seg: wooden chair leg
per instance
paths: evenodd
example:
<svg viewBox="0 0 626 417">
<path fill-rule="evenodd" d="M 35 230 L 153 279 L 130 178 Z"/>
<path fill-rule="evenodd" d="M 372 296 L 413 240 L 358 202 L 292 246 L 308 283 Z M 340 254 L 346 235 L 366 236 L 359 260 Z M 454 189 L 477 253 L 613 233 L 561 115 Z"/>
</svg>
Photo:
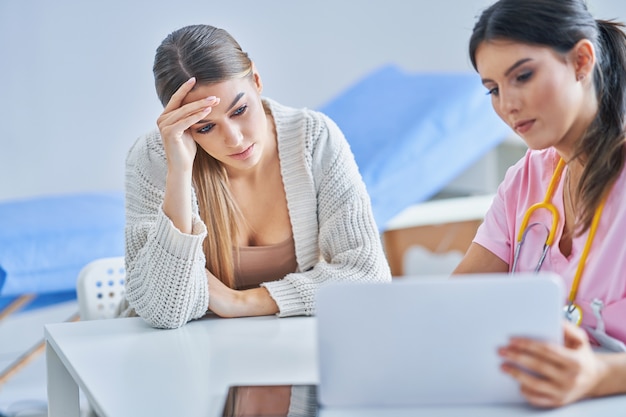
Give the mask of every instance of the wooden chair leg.
<svg viewBox="0 0 626 417">
<path fill-rule="evenodd" d="M 18 297 L 10 303 L 3 309 L 0 312 L 0 322 L 11 314 L 19 310 L 24 307 L 32 301 L 36 296 L 35 294 L 26 294 Z"/>
<path fill-rule="evenodd" d="M 14 361 L 6 368 L 0 372 L 0 387 L 10 379 L 10 378 L 34 359 L 40 354 L 45 351 L 45 339 L 42 339 Z M 79 314 L 77 312 L 65 321 L 67 322 L 74 322 L 79 320 Z"/>
</svg>

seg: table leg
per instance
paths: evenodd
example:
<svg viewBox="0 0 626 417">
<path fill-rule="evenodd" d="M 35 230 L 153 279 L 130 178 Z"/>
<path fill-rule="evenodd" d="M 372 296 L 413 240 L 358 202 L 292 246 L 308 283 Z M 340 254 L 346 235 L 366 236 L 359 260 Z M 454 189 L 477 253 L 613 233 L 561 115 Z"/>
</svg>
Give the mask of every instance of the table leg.
<svg viewBox="0 0 626 417">
<path fill-rule="evenodd" d="M 80 406 L 78 386 L 61 361 L 54 349 L 46 342 L 47 385 L 48 405 L 48 417 L 80 417 Z"/>
</svg>

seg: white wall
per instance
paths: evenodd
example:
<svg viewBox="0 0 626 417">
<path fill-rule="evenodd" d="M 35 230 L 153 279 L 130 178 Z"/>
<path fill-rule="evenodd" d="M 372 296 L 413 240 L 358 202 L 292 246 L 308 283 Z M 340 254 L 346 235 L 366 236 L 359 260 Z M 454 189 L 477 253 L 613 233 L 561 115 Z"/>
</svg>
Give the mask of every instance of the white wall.
<svg viewBox="0 0 626 417">
<path fill-rule="evenodd" d="M 379 65 L 394 62 L 413 70 L 442 71 L 470 70 L 466 47 L 475 16 L 492 0 L 387 0 L 380 2 L 328 0 L 254 0 L 222 1 L 198 0 L 108 1 L 56 0 L 0 0 L 0 200 L 69 192 L 123 189 L 123 164 L 126 151 L 138 135 L 153 128 L 161 108 L 154 91 L 151 69 L 154 51 L 162 39 L 171 31 L 187 24 L 207 23 L 223 27 L 232 33 L 256 62 L 265 82 L 265 94 L 289 105 L 317 108 Z M 626 19 L 626 2 L 619 0 L 588 0 L 597 17 Z"/>
</svg>

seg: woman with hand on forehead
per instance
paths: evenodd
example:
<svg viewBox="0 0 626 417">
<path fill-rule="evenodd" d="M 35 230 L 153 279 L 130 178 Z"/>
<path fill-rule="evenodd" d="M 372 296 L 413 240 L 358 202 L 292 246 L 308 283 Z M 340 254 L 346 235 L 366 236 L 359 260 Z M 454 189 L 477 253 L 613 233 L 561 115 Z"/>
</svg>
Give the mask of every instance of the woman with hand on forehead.
<svg viewBox="0 0 626 417">
<path fill-rule="evenodd" d="M 339 282 L 390 281 L 391 277 L 365 187 L 347 142 L 337 125 L 325 115 L 312 110 L 290 108 L 263 96 L 261 77 L 249 57 L 226 31 L 207 25 L 195 25 L 182 28 L 170 34 L 157 49 L 154 65 L 156 91 L 165 109 L 158 119 L 158 129 L 138 139 L 127 155 L 126 178 L 126 255 L 127 279 L 125 299 L 120 307 L 121 316 L 138 314 L 154 327 L 176 328 L 211 311 L 219 316 L 234 317 L 277 314 L 281 317 L 315 314 L 315 292 L 323 285 Z"/>
<path fill-rule="evenodd" d="M 529 150 L 519 162 L 509 169 L 471 246 L 454 273 L 553 271 L 561 276 L 568 291 L 564 306 L 564 346 L 515 337 L 499 352 L 504 360 L 503 369 L 520 383 L 521 390 L 530 403 L 550 408 L 586 398 L 626 392 L 626 210 L 626 171 L 624 166 L 626 129 L 626 38 L 621 24 L 593 19 L 582 0 L 500 0 L 485 10 L 475 25 L 470 41 L 470 58 L 491 98 L 495 112 L 528 144 Z M 538 209 L 532 206 L 543 202 L 547 203 Z"/>
</svg>

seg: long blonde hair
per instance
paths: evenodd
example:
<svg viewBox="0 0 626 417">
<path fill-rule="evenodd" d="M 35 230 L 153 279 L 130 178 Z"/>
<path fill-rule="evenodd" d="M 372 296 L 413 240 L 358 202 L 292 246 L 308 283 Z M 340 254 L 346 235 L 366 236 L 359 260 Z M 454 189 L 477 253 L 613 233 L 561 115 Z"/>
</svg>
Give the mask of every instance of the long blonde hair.
<svg viewBox="0 0 626 417">
<path fill-rule="evenodd" d="M 172 96 L 182 84 L 192 77 L 196 77 L 196 86 L 214 83 L 252 75 L 252 62 L 234 38 L 227 31 L 208 25 L 192 25 L 177 30 L 168 35 L 157 49 L 153 69 L 157 93 L 162 105 L 166 106 Z M 237 241 L 239 231 L 238 224 L 243 218 L 230 190 L 226 171 L 222 164 L 198 147 L 193 167 L 192 179 L 198 202 L 199 213 L 208 230 L 207 237 L 203 243 L 207 269 L 228 286 L 234 288 L 234 264 L 235 258 L 233 242 Z"/>
</svg>

